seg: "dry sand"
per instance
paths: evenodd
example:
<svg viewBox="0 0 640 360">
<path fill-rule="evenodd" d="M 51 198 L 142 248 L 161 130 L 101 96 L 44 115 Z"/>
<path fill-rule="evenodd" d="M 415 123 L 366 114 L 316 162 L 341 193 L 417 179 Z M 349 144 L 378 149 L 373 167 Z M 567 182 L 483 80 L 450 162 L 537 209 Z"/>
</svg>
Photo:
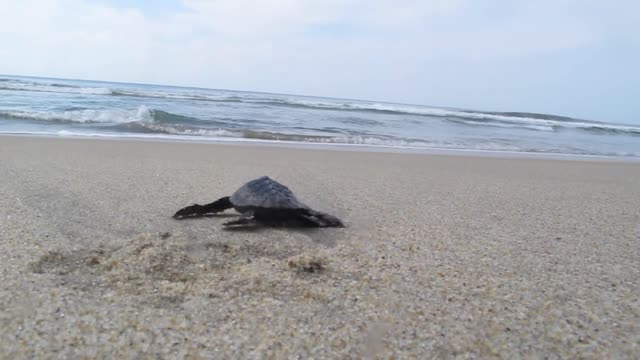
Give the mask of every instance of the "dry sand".
<svg viewBox="0 0 640 360">
<path fill-rule="evenodd" d="M 204 144 L 0 137 L 0 358 L 385 358 L 636 358 L 640 351 L 640 164 L 626 163 L 326 151 Z M 246 181 L 266 174 L 286 184 L 309 206 L 338 215 L 348 224 L 345 229 L 297 230 L 271 229 L 224 231 L 221 225 L 229 216 L 177 221 L 170 218 L 177 209 L 195 202 L 207 202 L 231 193 Z"/>
</svg>

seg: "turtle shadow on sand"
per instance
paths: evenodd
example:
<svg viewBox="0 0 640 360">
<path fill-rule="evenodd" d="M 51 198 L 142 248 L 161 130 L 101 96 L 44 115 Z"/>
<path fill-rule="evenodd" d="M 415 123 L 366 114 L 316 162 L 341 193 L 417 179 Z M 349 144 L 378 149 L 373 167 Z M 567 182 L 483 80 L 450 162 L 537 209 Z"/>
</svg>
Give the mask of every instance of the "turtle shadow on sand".
<svg viewBox="0 0 640 360">
<path fill-rule="evenodd" d="M 273 227 L 306 228 L 344 227 L 342 221 L 334 216 L 314 210 L 298 200 L 289 188 L 266 176 L 262 176 L 245 184 L 230 196 L 223 197 L 211 203 L 204 205 L 195 204 L 181 209 L 174 214 L 173 218 L 180 220 L 190 218 L 208 216 L 233 208 L 242 215 L 238 219 L 226 222 L 222 225 L 229 227 L 234 226 L 252 227 L 261 226 Z"/>
<path fill-rule="evenodd" d="M 335 247 L 337 242 L 334 235 L 319 228 L 300 226 L 294 226 L 290 225 L 285 228 L 290 232 L 298 233 L 305 236 L 313 242 L 328 248 Z M 269 230 L 270 229 L 283 229 L 286 227 L 271 227 L 258 224 L 248 224 L 250 225 L 236 226 L 224 226 L 223 231 L 231 233 L 236 233 L 259 234 Z M 189 219 L 229 218 L 236 218 L 240 215 L 232 214 L 208 214 L 206 215 L 189 217 Z"/>
<path fill-rule="evenodd" d="M 287 230 L 304 235 L 313 242 L 329 248 L 337 246 L 335 237 L 319 228 L 302 227 L 288 226 Z M 257 225 L 246 225 L 244 226 L 227 226 L 223 228 L 224 231 L 232 233 L 261 233 L 269 229 L 268 227 Z M 276 229 L 283 229 L 280 227 Z"/>
</svg>

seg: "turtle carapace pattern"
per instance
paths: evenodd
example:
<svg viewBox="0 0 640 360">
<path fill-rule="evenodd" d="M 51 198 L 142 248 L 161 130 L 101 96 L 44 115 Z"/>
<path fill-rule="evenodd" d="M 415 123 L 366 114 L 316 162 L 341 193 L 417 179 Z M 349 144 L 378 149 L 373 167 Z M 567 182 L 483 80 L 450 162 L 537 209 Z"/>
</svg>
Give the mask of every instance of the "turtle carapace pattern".
<svg viewBox="0 0 640 360">
<path fill-rule="evenodd" d="M 337 218 L 328 214 L 313 210 L 298 200 L 289 188 L 266 176 L 264 176 L 247 183 L 230 196 L 223 197 L 209 204 L 203 205 L 196 204 L 182 209 L 175 213 L 174 219 L 182 219 L 192 217 L 198 217 L 223 211 L 232 207 L 242 215 L 239 219 L 225 223 L 224 226 L 251 225 L 305 227 L 344 227 L 343 223 Z"/>
</svg>

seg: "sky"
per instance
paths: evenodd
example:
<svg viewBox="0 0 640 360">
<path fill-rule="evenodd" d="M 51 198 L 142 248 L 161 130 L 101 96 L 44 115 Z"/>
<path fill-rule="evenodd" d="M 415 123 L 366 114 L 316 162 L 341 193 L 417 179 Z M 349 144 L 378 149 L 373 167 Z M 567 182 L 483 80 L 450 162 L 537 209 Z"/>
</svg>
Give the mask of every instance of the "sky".
<svg viewBox="0 0 640 360">
<path fill-rule="evenodd" d="M 640 0 L 387 0 L 0 0 L 0 74 L 37 76 L 190 86 L 384 101 L 481 110 L 539 112 L 596 120 L 640 124 Z"/>
</svg>

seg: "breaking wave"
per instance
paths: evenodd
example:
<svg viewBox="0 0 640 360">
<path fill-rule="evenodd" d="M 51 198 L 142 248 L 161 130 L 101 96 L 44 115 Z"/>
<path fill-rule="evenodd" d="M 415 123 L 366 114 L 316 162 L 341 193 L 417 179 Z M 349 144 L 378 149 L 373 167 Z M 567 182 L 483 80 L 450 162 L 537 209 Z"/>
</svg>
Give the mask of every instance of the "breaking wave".
<svg viewBox="0 0 640 360">
<path fill-rule="evenodd" d="M 72 94 L 103 95 L 121 97 L 132 97 L 244 104 L 251 106 L 286 107 L 311 110 L 376 113 L 397 116 L 402 119 L 410 118 L 414 122 L 426 122 L 432 119 L 447 121 L 463 126 L 484 126 L 506 128 L 517 128 L 536 131 L 552 132 L 567 129 L 574 129 L 602 134 L 621 134 L 640 135 L 640 127 L 605 123 L 544 114 L 509 112 L 487 112 L 364 101 L 329 99 L 284 95 L 189 88 L 165 87 L 132 88 L 111 84 L 107 87 L 89 87 L 63 83 L 52 80 L 40 82 L 9 78 L 0 78 L 0 90 L 51 92 Z M 17 117 L 34 118 L 41 120 L 53 119 L 74 122 L 105 122 L 109 121 L 130 122 L 146 114 L 144 112 L 131 114 L 131 112 L 115 110 L 84 110 L 76 112 L 54 113 L 32 115 L 28 114 L 8 115 Z M 176 122 L 189 120 L 176 114 L 171 114 Z M 157 121 L 164 114 L 156 109 L 154 115 Z"/>
<path fill-rule="evenodd" d="M 0 117 L 21 120 L 44 121 L 62 123 L 83 123 L 87 124 L 96 123 L 123 123 L 137 121 L 153 121 L 152 110 L 145 106 L 141 106 L 135 110 L 118 110 L 114 109 L 104 110 L 87 109 L 79 110 L 57 111 L 26 111 L 22 110 L 8 111 L 0 111 Z"/>
<path fill-rule="evenodd" d="M 75 109 L 63 111 L 32 111 L 18 110 L 0 111 L 0 117 L 10 119 L 72 124 L 98 124 L 111 125 L 113 130 L 146 133 L 155 133 L 196 136 L 229 136 L 270 140 L 332 142 L 365 143 L 372 140 L 347 131 L 351 137 L 348 141 L 341 138 L 336 140 L 330 137 L 258 131 L 254 128 L 260 121 L 248 119 L 201 119 L 172 113 L 142 105 L 135 109 L 126 110 L 122 109 Z M 495 114 L 490 118 L 478 113 L 456 112 L 466 116 L 452 116 L 443 120 L 463 126 L 482 127 L 517 128 L 538 131 L 551 132 L 572 129 L 602 134 L 625 134 L 640 137 L 640 127 L 576 121 L 565 121 L 525 118 L 513 118 Z M 318 129 L 299 127 L 295 129 L 337 133 L 344 132 L 339 128 L 331 128 L 327 127 Z M 347 126 L 355 121 L 347 116 L 344 122 Z M 245 133 L 231 132 L 246 128 Z M 406 140 L 395 139 L 396 144 Z M 374 120 L 368 125 L 377 124 Z"/>
</svg>

